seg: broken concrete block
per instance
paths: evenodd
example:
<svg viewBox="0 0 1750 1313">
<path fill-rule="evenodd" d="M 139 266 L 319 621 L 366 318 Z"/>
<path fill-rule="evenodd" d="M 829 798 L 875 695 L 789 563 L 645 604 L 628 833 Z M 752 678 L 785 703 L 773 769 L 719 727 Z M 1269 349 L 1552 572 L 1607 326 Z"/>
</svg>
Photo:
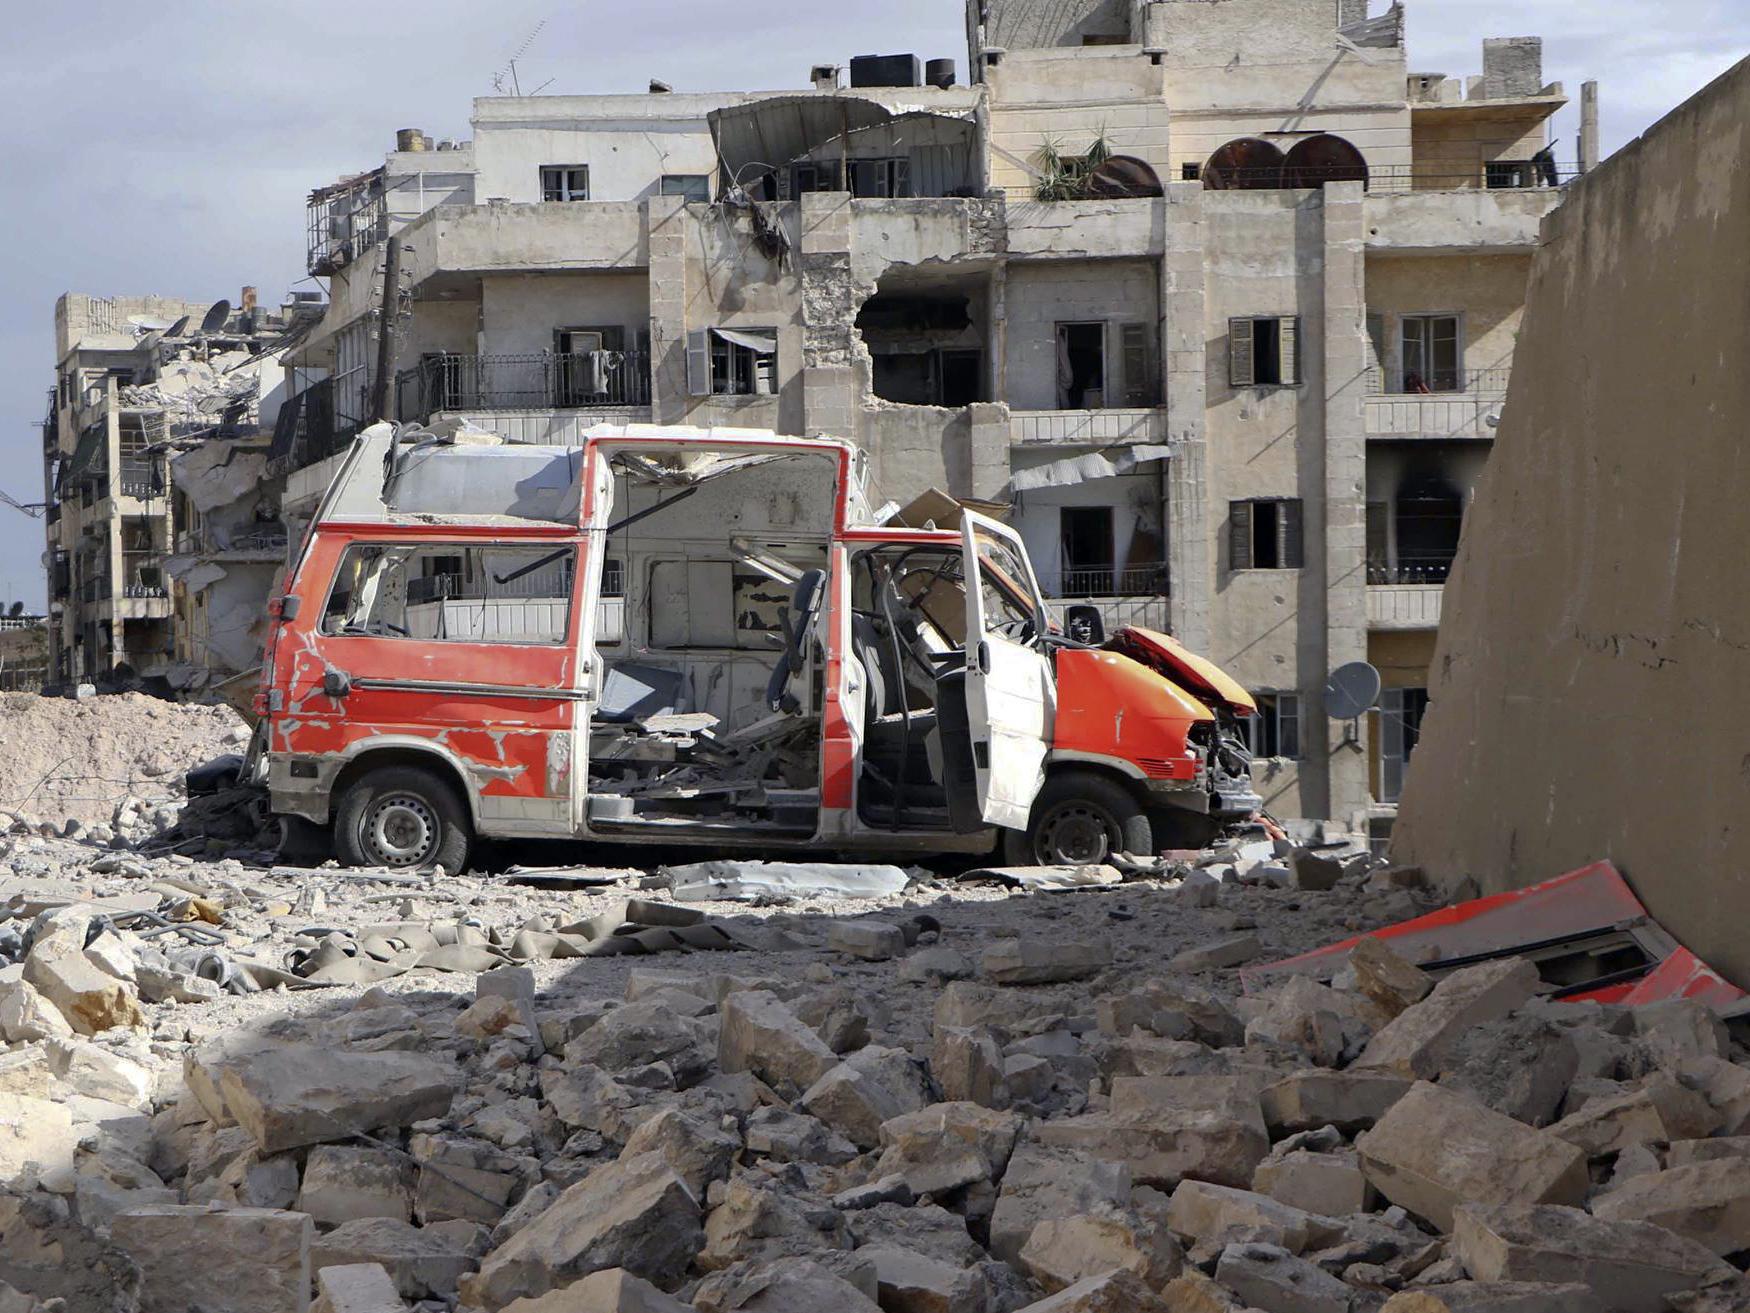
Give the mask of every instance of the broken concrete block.
<svg viewBox="0 0 1750 1313">
<path fill-rule="evenodd" d="M 857 1255 L 875 1266 L 879 1304 L 884 1313 L 984 1313 L 988 1303 L 983 1275 L 976 1269 L 962 1267 L 900 1247 L 878 1243 L 858 1248 Z"/>
<path fill-rule="evenodd" d="M 1263 944 L 1254 933 L 1242 933 L 1219 939 L 1181 952 L 1167 961 L 1168 970 L 1182 972 L 1197 972 L 1231 968 L 1253 960 L 1263 954 Z"/>
<path fill-rule="evenodd" d="M 881 1130 L 882 1155 L 876 1168 L 879 1176 L 901 1175 L 915 1194 L 939 1194 L 978 1182 L 997 1181 L 1006 1170 L 1023 1118 L 965 1102 L 939 1103 L 885 1122 Z"/>
<path fill-rule="evenodd" d="M 1095 1000 L 1096 1021 L 1101 1032 L 1123 1040 L 1138 1029 L 1165 1039 L 1194 1040 L 1216 1049 L 1243 1044 L 1245 1026 L 1213 991 L 1188 983 L 1173 984 L 1151 980 L 1141 988 L 1125 994 L 1101 996 Z"/>
<path fill-rule="evenodd" d="M 1665 1167 L 1687 1166 L 1695 1163 L 1728 1159 L 1750 1160 L 1750 1137 L 1744 1136 L 1725 1137 L 1672 1141 L 1666 1155 Z"/>
<path fill-rule="evenodd" d="M 1636 1007 L 1631 1013 L 1635 1031 L 1646 1047 L 1668 1058 L 1710 1057 L 1723 1058 L 1729 1054 L 1729 1036 L 1724 1022 L 1704 1003 L 1696 999 L 1676 998 Z"/>
<path fill-rule="evenodd" d="M 967 955 L 947 946 L 939 945 L 915 951 L 906 958 L 899 968 L 898 977 L 902 982 L 938 985 L 946 982 L 969 979 L 977 969 L 974 963 Z"/>
<path fill-rule="evenodd" d="M 53 1091 L 56 1079 L 46 1050 L 40 1043 L 6 1052 L 0 1052 L 0 1095 L 13 1094 L 42 1098 L 48 1098 Z"/>
<path fill-rule="evenodd" d="M 696 1292 L 692 1306 L 701 1313 L 806 1313 L 882 1313 L 874 1295 L 878 1287 L 874 1265 L 849 1254 L 840 1259 L 827 1254 L 810 1258 L 787 1257 L 776 1261 L 744 1264 L 703 1281 Z M 866 1282 L 867 1290 L 859 1286 L 858 1281 Z"/>
<path fill-rule="evenodd" d="M 150 1109 L 155 1083 L 154 1075 L 141 1065 L 106 1047 L 80 1040 L 65 1040 L 52 1043 L 47 1047 L 50 1064 L 59 1080 L 81 1095 L 139 1109 Z"/>
<path fill-rule="evenodd" d="M 993 1108 L 1006 1107 L 1010 1099 L 1005 1077 L 1003 1050 L 989 1028 L 968 1029 L 938 1026 L 934 1032 L 930 1063 L 931 1073 L 946 1100 L 970 1102 Z"/>
<path fill-rule="evenodd" d="M 1305 1211 L 1252 1191 L 1215 1185 L 1203 1181 L 1185 1180 L 1174 1189 L 1167 1209 L 1167 1222 L 1175 1234 L 1194 1241 L 1217 1241 L 1227 1233 L 1242 1233 L 1299 1255 L 1309 1241 L 1311 1220 Z"/>
<path fill-rule="evenodd" d="M 1350 952 L 1348 962 L 1356 977 L 1356 988 L 1393 1018 L 1409 1007 L 1423 1000 L 1434 988 L 1434 979 L 1398 954 L 1382 939 L 1369 936 L 1361 939 Z"/>
<path fill-rule="evenodd" d="M 1529 1125 L 1542 1127 L 1554 1120 L 1579 1068 L 1579 1052 L 1568 1030 L 1527 1011 L 1474 1027 L 1453 1038 L 1440 1062 L 1439 1084 L 1468 1094 L 1486 1106 Z"/>
<path fill-rule="evenodd" d="M 1461 969 L 1445 977 L 1423 1001 L 1408 1008 L 1374 1035 L 1355 1066 L 1363 1068 L 1381 1068 L 1426 1079 L 1436 1075 L 1450 1043 L 1467 1029 L 1503 1017 L 1531 999 L 1540 981 L 1535 965 L 1523 958 L 1506 958 Z"/>
<path fill-rule="evenodd" d="M 661 1153 L 645 1153 L 604 1165 L 564 1192 L 547 1210 L 484 1259 L 479 1274 L 462 1282 L 463 1302 L 497 1311 L 516 1298 L 538 1295 L 600 1269 L 621 1268 L 659 1284 L 672 1281 L 682 1273 L 703 1242 L 699 1204 Z"/>
<path fill-rule="evenodd" d="M 1461 1280 L 1395 1294 L 1381 1308 L 1379 1313 L 1603 1313 L 1603 1307 L 1588 1287 L 1576 1284 L 1556 1285 L 1532 1283 L 1465 1281 Z"/>
<path fill-rule="evenodd" d="M 746 1146 L 751 1153 L 780 1162 L 804 1162 L 825 1165 L 842 1165 L 857 1156 L 859 1148 L 815 1117 L 774 1107 L 760 1108 L 748 1119 L 745 1130 Z"/>
<path fill-rule="evenodd" d="M 485 1141 L 448 1135 L 416 1134 L 411 1138 L 409 1148 L 418 1170 L 414 1201 L 415 1215 L 422 1225 L 461 1219 L 493 1226 L 501 1219 L 521 1177 L 518 1159 Z"/>
<path fill-rule="evenodd" d="M 331 1265 L 316 1273 L 318 1299 L 312 1307 L 312 1313 L 406 1313 L 406 1308 L 386 1270 L 378 1264 Z"/>
<path fill-rule="evenodd" d="M 318 1146 L 309 1153 L 298 1198 L 298 1209 L 310 1215 L 318 1225 L 331 1226 L 362 1218 L 385 1217 L 406 1221 L 412 1216 L 416 1174 L 412 1162 L 403 1155 L 368 1147 Z"/>
<path fill-rule="evenodd" d="M 1343 1071 L 1302 1071 L 1265 1088 L 1259 1097 L 1261 1111 L 1272 1136 L 1278 1137 L 1331 1125 L 1350 1135 L 1374 1125 L 1414 1084 L 1407 1078 L 1384 1072 L 1347 1070 Z"/>
<path fill-rule="evenodd" d="M 608 1269 L 593 1273 L 578 1282 L 536 1297 L 516 1300 L 508 1306 L 506 1313 L 692 1313 L 692 1307 L 664 1293 L 648 1282 L 622 1269 Z"/>
<path fill-rule="evenodd" d="M 879 1145 L 881 1124 L 893 1118 L 919 1109 L 931 1102 L 922 1068 L 903 1050 L 870 1045 L 850 1055 L 810 1086 L 800 1098 L 803 1108 L 865 1150 Z"/>
<path fill-rule="evenodd" d="M 765 1262 L 783 1256 L 812 1255 L 824 1250 L 851 1249 L 852 1242 L 842 1214 L 833 1208 L 817 1204 L 805 1194 L 779 1182 L 763 1183 L 760 1177 L 745 1175 L 731 1179 L 704 1222 L 705 1245 L 694 1257 L 698 1268 L 715 1272 L 753 1261 Z"/>
<path fill-rule="evenodd" d="M 866 961 L 885 961 L 903 954 L 907 946 L 903 930 L 896 924 L 875 919 L 863 919 L 852 921 L 834 921 L 827 924 L 827 948 Z"/>
<path fill-rule="evenodd" d="M 1336 1066 L 1347 1052 L 1354 1053 L 1371 1032 L 1371 1026 L 1357 1015 L 1353 999 L 1305 977 L 1294 977 L 1271 990 L 1262 1012 L 1248 1020 L 1244 1034 L 1248 1046 L 1264 1045 L 1296 1055 L 1303 1060 L 1322 1067 Z"/>
<path fill-rule="evenodd" d="M 1288 863 L 1293 889 L 1312 892 L 1327 892 L 1334 888 L 1344 874 L 1344 864 L 1336 859 L 1319 855 L 1307 848 L 1297 847 L 1289 854 Z"/>
<path fill-rule="evenodd" d="M 1254 1176 L 1253 1190 L 1279 1202 L 1313 1214 L 1339 1217 L 1370 1210 L 1373 1192 L 1360 1168 L 1358 1155 L 1351 1151 L 1327 1153 L 1296 1150 L 1261 1162 Z"/>
<path fill-rule="evenodd" d="M 39 1178 L 71 1170 L 76 1144 L 71 1115 L 65 1104 L 27 1096 L 0 1094 L 0 1186 L 11 1185 L 26 1177 Z"/>
<path fill-rule="evenodd" d="M 30 983 L 21 979 L 8 983 L 0 983 L 0 1041 L 16 1044 L 71 1037 L 74 1033 L 71 1023 Z"/>
<path fill-rule="evenodd" d="M 787 1097 L 795 1097 L 808 1090 L 840 1061 L 832 1049 L 776 996 L 765 991 L 737 991 L 723 1001 L 718 1043 L 718 1063 L 725 1073 L 749 1071 Z"/>
<path fill-rule="evenodd" d="M 1370 1183 L 1387 1199 L 1449 1231 L 1454 1207 L 1462 1203 L 1581 1204 L 1590 1186 L 1585 1154 L 1578 1147 L 1493 1111 L 1464 1095 L 1422 1081 L 1394 1105 L 1375 1127 L 1357 1139 L 1362 1169 Z"/>
<path fill-rule="evenodd" d="M 1576 1208 L 1548 1206 L 1489 1207 L 1464 1204 L 1456 1210 L 1451 1250 L 1474 1280 L 1586 1284 L 1606 1306 L 1628 1313 L 1665 1313 L 1665 1295 L 1734 1274 L 1709 1249 L 1648 1222 L 1603 1220 Z"/>
<path fill-rule="evenodd" d="M 621 1155 L 630 1158 L 652 1152 L 659 1153 L 696 1198 L 702 1199 L 709 1184 L 727 1175 L 735 1156 L 742 1148 L 741 1139 L 730 1130 L 674 1108 L 666 1108 L 645 1119 L 625 1142 Z"/>
<path fill-rule="evenodd" d="M 1215 1274 L 1217 1282 L 1235 1292 L 1242 1300 L 1269 1313 L 1350 1313 L 1350 1287 L 1321 1269 L 1275 1245 L 1249 1242 L 1228 1245 L 1222 1252 Z"/>
<path fill-rule="evenodd" d="M 1125 1164 L 1135 1183 L 1169 1191 L 1186 1178 L 1245 1188 L 1268 1151 L 1269 1141 L 1258 1118 L 1237 1118 L 1218 1112 L 1196 1109 L 1163 1108 L 1146 1117 L 1120 1118 L 1105 1114 L 1091 1114 L 1037 1123 L 1032 1130 L 1041 1144 Z"/>
<path fill-rule="evenodd" d="M 1136 1274 L 1150 1289 L 1158 1289 L 1179 1274 L 1184 1253 L 1166 1225 L 1139 1213 L 1114 1211 L 1047 1218 L 1037 1224 L 1021 1250 L 1018 1264 L 1048 1291 L 1062 1290 L 1090 1277 L 1122 1269 Z"/>
<path fill-rule="evenodd" d="M 419 1228 L 391 1218 L 365 1218 L 346 1223 L 312 1241 L 311 1267 L 318 1272 L 332 1265 L 378 1264 L 385 1269 L 403 1299 L 454 1299 L 459 1279 L 479 1264 L 473 1247 L 438 1226 Z"/>
<path fill-rule="evenodd" d="M 307 1313 L 311 1278 L 312 1221 L 303 1213 L 247 1208 L 220 1210 L 178 1205 L 156 1205 L 121 1213 L 111 1223 L 111 1243 L 128 1255 L 140 1270 L 139 1313 L 184 1313 L 197 1308 L 210 1313 Z"/>
<path fill-rule="evenodd" d="M 1095 1158 L 1040 1144 L 1030 1131 L 1018 1141 L 1009 1159 L 989 1226 L 991 1254 L 1014 1265 L 1032 1229 L 1047 1218 L 1116 1210 L 1128 1204 L 1131 1194 L 1131 1176 L 1124 1163 Z"/>
<path fill-rule="evenodd" d="M 1016 1313 L 1172 1313 L 1170 1307 L 1140 1277 L 1123 1270 L 1087 1278 L 1045 1299 L 1027 1305 Z"/>
<path fill-rule="evenodd" d="M 1641 1088 L 1612 1097 L 1590 1100 L 1585 1106 L 1549 1127 L 1550 1133 L 1577 1145 L 1594 1157 L 1619 1152 L 1635 1144 L 1667 1143 L 1674 1140 L 1698 1138 L 1711 1134 L 1722 1120 L 1706 1099 L 1662 1074 L 1651 1077 Z"/>
<path fill-rule="evenodd" d="M 1092 976 L 1112 964 L 1109 945 L 1088 942 L 1005 939 L 996 942 L 983 953 L 980 964 L 982 976 L 1000 986 L 1033 985 L 1081 980 Z"/>
<path fill-rule="evenodd" d="M 1695 1290 L 1667 1297 L 1667 1304 L 1673 1313 L 1750 1313 L 1750 1277 L 1738 1274 L 1733 1279 L 1710 1284 Z"/>
<path fill-rule="evenodd" d="M 649 998 L 621 1005 L 606 1014 L 565 1046 L 564 1055 L 568 1067 L 589 1064 L 610 1072 L 622 1072 L 656 1062 L 668 1062 L 680 1078 L 697 1079 L 708 1072 L 711 1056 L 711 1028 L 707 1023 L 682 1015 L 663 1003 Z"/>
<path fill-rule="evenodd" d="M 1608 1220 L 1637 1220 L 1650 1222 L 1695 1241 L 1721 1256 L 1750 1248 L 1750 1172 L 1741 1160 L 1729 1158 L 1688 1165 L 1634 1178 L 1593 1201 L 1593 1213 Z"/>
<path fill-rule="evenodd" d="M 455 1064 L 417 1054 L 401 1052 L 362 1053 L 304 1045 L 290 1045 L 248 1053 L 223 1068 L 218 1085 L 227 1111 L 253 1136 L 264 1154 L 331 1141 L 386 1127 L 402 1127 L 447 1113 L 461 1080 Z"/>
<path fill-rule="evenodd" d="M 1222 1074 L 1144 1077 L 1116 1076 L 1111 1081 L 1110 1115 L 1120 1119 L 1148 1119 L 1163 1110 L 1197 1110 L 1221 1114 L 1264 1130 L 1259 1101 L 1260 1089 L 1269 1079 L 1269 1073 L 1248 1069 L 1242 1074 Z"/>
<path fill-rule="evenodd" d="M 134 987 L 100 969 L 83 956 L 82 929 L 77 937 L 59 933 L 38 938 L 24 964 L 23 978 L 57 1009 L 77 1034 L 92 1035 L 117 1027 L 146 1027 Z"/>
</svg>

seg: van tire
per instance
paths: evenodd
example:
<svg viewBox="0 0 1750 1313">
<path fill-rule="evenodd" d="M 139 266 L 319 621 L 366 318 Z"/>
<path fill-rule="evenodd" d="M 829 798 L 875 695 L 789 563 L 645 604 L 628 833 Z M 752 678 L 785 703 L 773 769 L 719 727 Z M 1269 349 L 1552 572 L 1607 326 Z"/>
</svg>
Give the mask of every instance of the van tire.
<svg viewBox="0 0 1750 1313">
<path fill-rule="evenodd" d="M 400 870 L 428 870 L 439 866 L 452 875 L 466 870 L 474 836 L 466 809 L 450 783 L 429 769 L 412 766 L 389 766 L 367 772 L 347 789 L 336 810 L 334 828 L 335 852 L 344 865 L 363 867 L 387 867 Z"/>
<path fill-rule="evenodd" d="M 1154 852 L 1151 824 L 1141 805 L 1125 786 L 1103 774 L 1085 770 L 1071 770 L 1051 775 L 1035 801 L 1027 831 L 1004 830 L 1002 847 L 1004 858 L 1010 865 L 1079 865 L 1105 863 L 1120 851 L 1146 857 Z"/>
</svg>

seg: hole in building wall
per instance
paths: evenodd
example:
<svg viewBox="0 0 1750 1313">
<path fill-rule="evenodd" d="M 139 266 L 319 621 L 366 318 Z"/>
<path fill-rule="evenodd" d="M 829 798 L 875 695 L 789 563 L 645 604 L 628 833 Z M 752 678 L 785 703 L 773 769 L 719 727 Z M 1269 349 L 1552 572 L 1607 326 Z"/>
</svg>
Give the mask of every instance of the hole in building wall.
<svg viewBox="0 0 1750 1313">
<path fill-rule="evenodd" d="M 862 306 L 854 322 L 871 359 L 871 391 L 877 399 L 898 404 L 958 408 L 986 399 L 983 284 L 964 278 L 933 281 L 900 275 L 881 279 L 876 291 Z"/>
</svg>

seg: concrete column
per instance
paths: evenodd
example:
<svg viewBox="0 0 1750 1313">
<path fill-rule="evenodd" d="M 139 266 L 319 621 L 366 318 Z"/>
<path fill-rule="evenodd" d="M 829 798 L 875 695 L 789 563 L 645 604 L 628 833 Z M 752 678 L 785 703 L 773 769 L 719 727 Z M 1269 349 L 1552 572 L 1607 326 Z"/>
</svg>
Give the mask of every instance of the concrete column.
<svg viewBox="0 0 1750 1313">
<path fill-rule="evenodd" d="M 1007 260 L 999 259 L 992 269 L 987 296 L 987 322 L 989 326 L 989 337 L 986 363 L 988 399 L 993 402 L 1007 403 L 1006 366 L 1007 351 L 1006 329 Z"/>
<path fill-rule="evenodd" d="M 1579 154 L 1578 165 L 1582 173 L 1589 172 L 1599 164 L 1600 148 L 1600 131 L 1598 85 L 1597 81 L 1588 81 L 1582 84 L 1581 95 L 1581 120 L 1578 150 Z"/>
<path fill-rule="evenodd" d="M 1364 406 L 1367 353 L 1365 273 L 1365 203 L 1362 183 L 1328 183 L 1323 191 L 1324 237 L 1323 304 L 1324 467 L 1325 479 L 1323 516 L 1307 514 L 1307 566 L 1311 568 L 1322 543 L 1326 628 L 1325 671 L 1302 690 L 1310 743 L 1326 742 L 1329 755 L 1328 796 L 1323 815 L 1345 824 L 1355 824 L 1365 813 L 1369 799 L 1368 764 L 1365 748 L 1344 742 L 1350 725 L 1325 718 L 1319 694 L 1332 669 L 1367 657 L 1365 502 L 1366 458 Z"/>
<path fill-rule="evenodd" d="M 804 433 L 858 440 L 861 392 L 855 349 L 855 317 L 859 302 L 851 270 L 852 212 L 848 193 L 804 193 L 799 199 L 800 230 L 796 259 L 802 283 Z"/>
<path fill-rule="evenodd" d="M 652 197 L 646 200 L 643 211 L 649 252 L 650 353 L 652 418 L 655 423 L 676 424 L 685 422 L 690 405 L 686 367 L 686 228 L 687 220 L 684 197 Z"/>
<path fill-rule="evenodd" d="M 1161 265 L 1162 393 L 1173 454 L 1168 463 L 1166 521 L 1170 582 L 1170 614 L 1176 636 L 1195 651 L 1208 652 L 1212 643 L 1211 616 L 1214 560 L 1207 477 L 1205 429 L 1206 391 L 1206 315 L 1203 189 L 1198 183 L 1169 183 L 1165 201 L 1165 251 Z"/>
</svg>

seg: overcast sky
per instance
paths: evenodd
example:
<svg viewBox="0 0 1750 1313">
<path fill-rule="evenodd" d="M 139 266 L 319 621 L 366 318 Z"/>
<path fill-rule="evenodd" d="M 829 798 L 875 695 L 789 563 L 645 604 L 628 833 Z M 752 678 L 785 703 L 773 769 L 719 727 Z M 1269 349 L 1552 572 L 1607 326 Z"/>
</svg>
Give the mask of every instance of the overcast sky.
<svg viewBox="0 0 1750 1313">
<path fill-rule="evenodd" d="M 682 90 L 804 87 L 809 66 L 867 52 L 955 55 L 965 78 L 964 26 L 958 0 L 892 0 L 876 5 L 733 6 L 674 0 L 615 5 L 559 0 L 428 0 L 414 9 L 325 0 L 289 5 L 201 0 L 142 6 L 135 0 L 88 0 L 83 5 L 9 4 L 0 82 L 0 175 L 7 180 L 0 287 L 0 486 L 25 502 L 41 499 L 39 429 L 53 377 L 53 302 L 61 291 L 224 298 L 253 283 L 270 306 L 304 278 L 304 196 L 310 188 L 381 162 L 397 127 L 418 126 L 435 137 L 468 138 L 470 106 L 527 41 L 516 71 L 524 94 L 639 92 L 655 76 Z M 1482 36 L 1541 34 L 1547 79 L 1563 81 L 1576 102 L 1581 81 L 1600 80 L 1605 153 L 1615 149 L 1750 51 L 1750 5 L 1741 0 L 1409 0 L 1410 67 L 1417 72 L 1479 73 Z M 0 599 L 42 604 L 42 524 L 0 505 Z M 1575 110 L 1558 118 L 1559 158 L 1574 159 Z"/>
</svg>

